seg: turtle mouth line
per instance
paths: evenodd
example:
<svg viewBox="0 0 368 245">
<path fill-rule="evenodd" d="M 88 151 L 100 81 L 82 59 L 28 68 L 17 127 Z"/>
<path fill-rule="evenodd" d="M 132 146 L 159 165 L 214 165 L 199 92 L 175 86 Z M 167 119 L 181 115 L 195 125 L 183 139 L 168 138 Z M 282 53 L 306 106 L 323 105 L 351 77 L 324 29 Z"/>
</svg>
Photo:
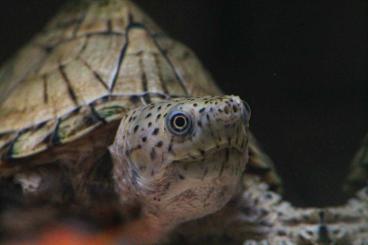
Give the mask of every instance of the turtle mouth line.
<svg viewBox="0 0 368 245">
<path fill-rule="evenodd" d="M 246 152 L 245 148 L 242 148 L 239 146 L 225 144 L 223 145 L 217 146 L 204 150 L 200 150 L 187 155 L 186 157 L 179 159 L 174 160 L 173 163 L 181 163 L 197 161 L 202 161 L 217 154 L 221 153 L 225 154 L 225 152 L 234 151 L 240 154 L 242 154 Z"/>
</svg>

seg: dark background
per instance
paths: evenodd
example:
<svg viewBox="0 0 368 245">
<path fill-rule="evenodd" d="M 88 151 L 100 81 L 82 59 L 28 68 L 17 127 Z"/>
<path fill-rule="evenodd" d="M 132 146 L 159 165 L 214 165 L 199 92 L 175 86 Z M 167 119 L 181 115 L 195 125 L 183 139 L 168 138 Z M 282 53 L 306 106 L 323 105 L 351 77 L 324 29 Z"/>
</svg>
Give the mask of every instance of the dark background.
<svg viewBox="0 0 368 245">
<path fill-rule="evenodd" d="M 367 72 L 368 42 L 367 34 L 368 28 L 367 1 L 306 1 L 254 0 L 224 1 L 204 0 L 136 0 L 140 5 L 173 37 L 188 45 L 195 51 L 226 93 L 239 95 L 250 103 L 253 111 L 252 127 L 259 140 L 276 163 L 278 169 L 284 180 L 286 198 L 299 205 L 328 205 L 342 203 L 346 197 L 339 191 L 348 170 L 349 162 L 368 128 L 368 89 Z M 2 62 L 31 37 L 54 14 L 64 1 L 58 0 L 19 0 L 2 2 L 0 20 L 0 62 Z"/>
</svg>

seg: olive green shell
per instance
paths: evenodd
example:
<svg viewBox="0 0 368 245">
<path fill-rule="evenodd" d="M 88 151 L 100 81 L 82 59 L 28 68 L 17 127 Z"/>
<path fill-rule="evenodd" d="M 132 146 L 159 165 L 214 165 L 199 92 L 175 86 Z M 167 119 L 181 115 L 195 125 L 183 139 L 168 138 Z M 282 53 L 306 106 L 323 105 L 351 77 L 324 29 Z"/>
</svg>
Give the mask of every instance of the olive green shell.
<svg viewBox="0 0 368 245">
<path fill-rule="evenodd" d="M 4 173 L 14 168 L 20 162 L 30 163 L 34 160 L 40 163 L 64 157 L 65 145 L 74 148 L 76 153 L 82 144 L 89 144 L 93 141 L 100 141 L 99 147 L 107 147 L 111 142 L 120 119 L 132 108 L 144 104 L 174 97 L 187 96 L 217 95 L 222 94 L 193 52 L 185 46 L 169 37 L 148 17 L 136 6 L 128 0 L 107 0 L 103 1 L 85 1 L 68 5 L 25 47 L 18 52 L 15 57 L 0 69 L 0 170 Z M 267 173 L 272 166 L 269 162 L 266 168 L 260 163 L 256 168 L 265 169 Z M 92 136 L 89 140 L 81 140 Z"/>
</svg>

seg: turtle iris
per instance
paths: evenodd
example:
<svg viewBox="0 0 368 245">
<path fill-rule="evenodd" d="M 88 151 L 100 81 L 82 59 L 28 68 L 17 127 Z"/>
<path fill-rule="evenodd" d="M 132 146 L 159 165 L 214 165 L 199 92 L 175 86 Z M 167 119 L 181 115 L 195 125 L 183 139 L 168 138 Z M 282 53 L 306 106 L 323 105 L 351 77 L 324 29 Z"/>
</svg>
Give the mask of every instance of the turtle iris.
<svg viewBox="0 0 368 245">
<path fill-rule="evenodd" d="M 170 132 L 176 135 L 184 135 L 190 132 L 190 131 L 192 127 L 192 121 L 190 117 L 190 116 L 183 112 L 179 112 L 175 111 L 168 116 L 166 123 L 168 128 Z"/>
</svg>

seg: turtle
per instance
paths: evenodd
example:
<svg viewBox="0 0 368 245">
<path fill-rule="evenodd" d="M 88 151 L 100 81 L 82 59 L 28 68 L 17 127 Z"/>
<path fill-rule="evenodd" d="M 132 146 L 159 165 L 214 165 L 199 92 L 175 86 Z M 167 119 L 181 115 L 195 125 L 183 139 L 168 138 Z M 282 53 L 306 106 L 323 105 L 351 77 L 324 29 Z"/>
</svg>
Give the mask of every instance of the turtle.
<svg viewBox="0 0 368 245">
<path fill-rule="evenodd" d="M 52 206 L 66 206 L 90 212 L 100 212 L 102 207 L 115 208 L 125 216 L 138 211 L 135 221 L 126 224 L 121 240 L 128 244 L 193 243 L 278 244 L 348 244 L 367 244 L 367 192 L 364 188 L 358 195 L 344 206 L 321 209 L 296 208 L 280 198 L 281 183 L 273 163 L 260 147 L 249 129 L 251 110 L 247 103 L 235 95 L 224 95 L 195 55 L 189 48 L 167 36 L 153 20 L 129 0 L 79 0 L 66 5 L 54 19 L 7 63 L 0 70 L 0 193 L 2 214 L 16 204 L 39 205 L 42 201 Z"/>
</svg>

